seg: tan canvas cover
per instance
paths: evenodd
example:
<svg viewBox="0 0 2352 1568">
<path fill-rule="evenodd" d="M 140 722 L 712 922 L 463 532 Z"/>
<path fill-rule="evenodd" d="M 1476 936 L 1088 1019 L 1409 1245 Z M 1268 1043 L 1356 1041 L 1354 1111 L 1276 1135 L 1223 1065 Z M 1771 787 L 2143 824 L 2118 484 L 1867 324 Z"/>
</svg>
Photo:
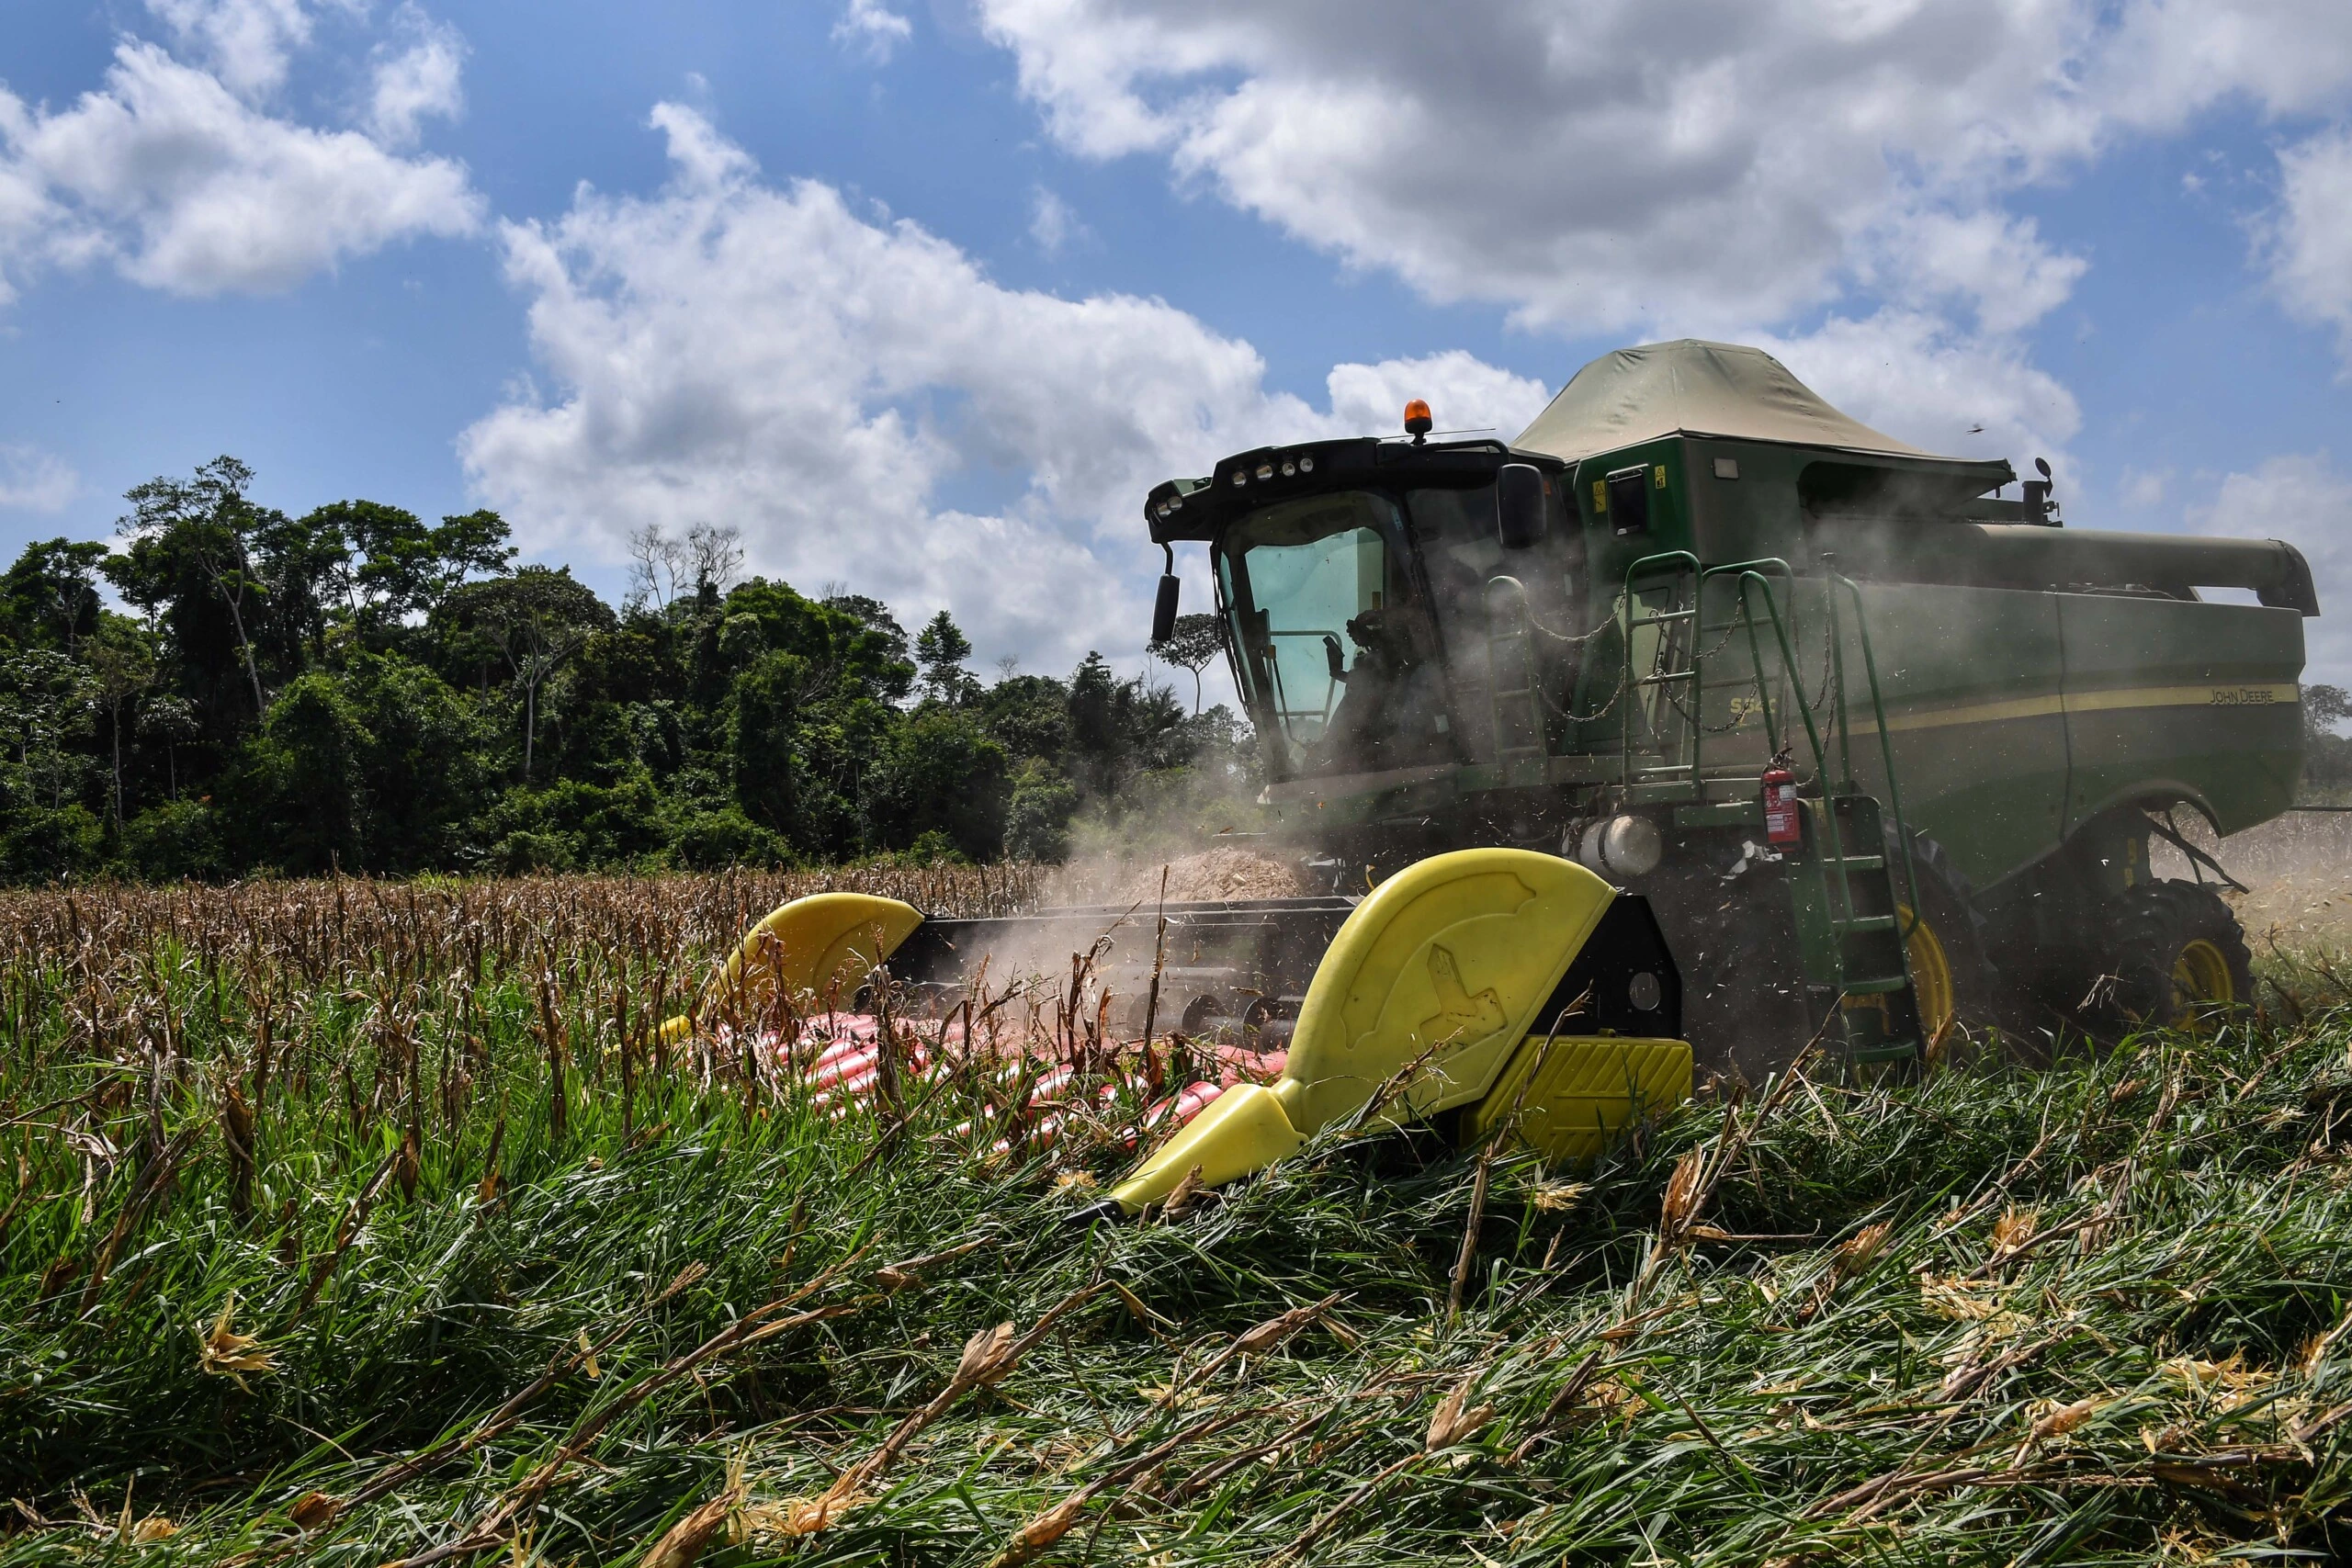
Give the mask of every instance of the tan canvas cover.
<svg viewBox="0 0 2352 1568">
<path fill-rule="evenodd" d="M 1688 339 L 1615 351 L 1586 365 L 1511 445 L 1570 460 L 1678 433 L 1816 446 L 1913 457 L 1933 456 L 1863 425 L 1832 407 L 1770 355 L 1752 347 Z"/>
</svg>

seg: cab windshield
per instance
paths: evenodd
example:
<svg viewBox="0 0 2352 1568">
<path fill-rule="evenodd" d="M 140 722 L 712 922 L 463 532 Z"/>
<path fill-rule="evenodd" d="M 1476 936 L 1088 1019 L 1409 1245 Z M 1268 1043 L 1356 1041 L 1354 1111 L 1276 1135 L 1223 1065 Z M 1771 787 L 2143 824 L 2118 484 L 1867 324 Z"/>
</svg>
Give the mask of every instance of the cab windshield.
<svg viewBox="0 0 2352 1568">
<path fill-rule="evenodd" d="M 1430 761 L 1443 739 L 1442 680 L 1426 619 L 1413 604 L 1397 503 L 1374 491 L 1343 491 L 1274 504 L 1252 513 L 1227 530 L 1216 548 L 1217 570 L 1244 691 L 1276 773 L 1282 776 L 1376 771 Z"/>
</svg>

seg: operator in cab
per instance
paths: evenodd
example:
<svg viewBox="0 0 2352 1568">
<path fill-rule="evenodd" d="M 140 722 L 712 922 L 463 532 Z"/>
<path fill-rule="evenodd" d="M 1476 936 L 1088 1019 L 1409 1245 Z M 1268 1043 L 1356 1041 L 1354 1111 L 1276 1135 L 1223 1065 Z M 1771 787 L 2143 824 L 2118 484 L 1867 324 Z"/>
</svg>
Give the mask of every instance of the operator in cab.
<svg viewBox="0 0 2352 1568">
<path fill-rule="evenodd" d="M 1377 604 L 1351 618 L 1343 628 L 1357 652 L 1350 662 L 1334 637 L 1323 637 L 1329 677 L 1342 688 L 1322 736 L 1309 753 L 1309 770 L 1320 773 L 1370 773 L 1419 764 L 1439 758 L 1443 739 L 1437 728 L 1437 715 L 1443 711 L 1442 676 L 1425 648 L 1424 617 L 1408 607 Z"/>
</svg>

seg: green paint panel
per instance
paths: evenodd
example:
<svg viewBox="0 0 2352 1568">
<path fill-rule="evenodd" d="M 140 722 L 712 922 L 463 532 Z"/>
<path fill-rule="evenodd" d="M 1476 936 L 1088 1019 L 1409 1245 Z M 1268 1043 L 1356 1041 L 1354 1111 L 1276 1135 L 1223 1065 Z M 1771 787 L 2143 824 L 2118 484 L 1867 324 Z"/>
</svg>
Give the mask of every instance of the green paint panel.
<svg viewBox="0 0 2352 1568">
<path fill-rule="evenodd" d="M 2300 780 L 2302 740 L 2300 702 L 2293 695 L 2303 664 L 2302 618 L 2291 609 L 2086 595 L 2056 595 L 2065 651 L 2068 740 L 2074 765 L 2067 816 L 2070 828 L 2164 784 L 2209 805 L 2225 833 L 2276 817 L 2290 803 Z"/>
<path fill-rule="evenodd" d="M 2062 838 L 2069 765 L 2064 716 L 2055 710 L 2063 688 L 2058 595 L 1934 585 L 1865 583 L 1860 593 L 1885 704 L 1906 826 L 1936 839 L 1969 877 L 1982 886 L 2055 849 Z M 1856 636 L 1849 629 L 1846 657 L 1848 689 L 1857 728 L 1853 755 L 1860 782 L 1882 799 L 1889 799 L 1878 739 L 1870 732 L 1867 681 Z"/>
</svg>

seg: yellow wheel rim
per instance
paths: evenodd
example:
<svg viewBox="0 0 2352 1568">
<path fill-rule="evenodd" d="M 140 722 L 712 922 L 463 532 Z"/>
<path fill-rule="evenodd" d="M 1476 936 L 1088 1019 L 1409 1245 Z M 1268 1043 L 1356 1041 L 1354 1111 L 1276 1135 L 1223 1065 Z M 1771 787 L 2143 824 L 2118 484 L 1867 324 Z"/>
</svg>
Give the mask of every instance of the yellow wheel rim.
<svg viewBox="0 0 2352 1568">
<path fill-rule="evenodd" d="M 2198 938 L 2184 944 L 2171 970 L 2175 1006 L 2173 1021 L 2177 1026 L 2190 1025 L 2211 1011 L 2235 1004 L 2234 983 L 2226 956 L 2213 942 Z"/>
<path fill-rule="evenodd" d="M 1914 920 L 1911 909 L 1898 904 L 1897 914 L 1901 928 L 1906 930 L 1905 949 L 1921 1029 L 1929 1040 L 1955 1018 L 1957 1011 L 1956 990 L 1951 961 L 1941 942 L 1925 917 Z"/>
</svg>

